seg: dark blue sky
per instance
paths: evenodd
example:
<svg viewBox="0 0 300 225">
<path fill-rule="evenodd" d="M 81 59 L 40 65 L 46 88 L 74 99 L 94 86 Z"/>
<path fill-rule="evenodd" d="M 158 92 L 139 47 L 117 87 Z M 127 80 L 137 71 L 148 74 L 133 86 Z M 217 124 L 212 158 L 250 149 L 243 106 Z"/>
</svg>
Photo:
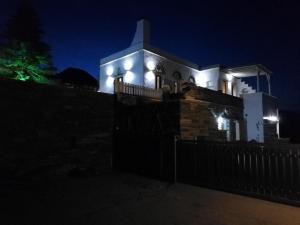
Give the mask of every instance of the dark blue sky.
<svg viewBox="0 0 300 225">
<path fill-rule="evenodd" d="M 300 111 L 300 15 L 300 9 L 299 4 L 281 0 L 265 1 L 191 1 L 187 0 L 178 2 L 172 1 L 125 1 L 119 2 L 115 1 L 77 0 L 70 1 L 56 0 L 32 0 L 39 13 L 45 34 L 45 40 L 50 44 L 56 67 L 60 70 L 70 67 L 77 67 L 85 70 L 94 76 L 98 78 L 99 59 L 128 47 L 134 34 L 136 21 L 142 18 L 147 18 L 152 24 L 152 44 L 191 61 L 203 66 L 214 64 L 220 64 L 226 66 L 234 66 L 255 63 L 262 63 L 271 69 L 274 73 L 272 80 L 273 95 L 280 97 L 280 108 L 285 109 L 292 109 Z M 0 30 L 2 30 L 6 21 L 15 11 L 17 0 L 0 0 Z"/>
</svg>

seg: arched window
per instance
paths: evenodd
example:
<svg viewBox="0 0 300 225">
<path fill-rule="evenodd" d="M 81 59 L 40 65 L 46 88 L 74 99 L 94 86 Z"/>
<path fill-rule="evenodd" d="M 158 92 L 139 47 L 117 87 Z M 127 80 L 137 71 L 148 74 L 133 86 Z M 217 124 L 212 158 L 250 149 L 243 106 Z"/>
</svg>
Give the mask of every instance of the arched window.
<svg viewBox="0 0 300 225">
<path fill-rule="evenodd" d="M 190 83 L 194 83 L 195 85 L 195 78 L 192 76 L 190 76 L 188 80 Z"/>
<path fill-rule="evenodd" d="M 164 66 L 160 63 L 159 62 L 155 68 L 154 72 L 156 75 L 160 75 L 161 76 L 166 74 L 166 72 Z"/>
<path fill-rule="evenodd" d="M 172 75 L 174 79 L 175 78 L 177 80 L 181 80 L 182 78 L 182 76 L 180 72 L 178 71 L 174 71 Z"/>
</svg>

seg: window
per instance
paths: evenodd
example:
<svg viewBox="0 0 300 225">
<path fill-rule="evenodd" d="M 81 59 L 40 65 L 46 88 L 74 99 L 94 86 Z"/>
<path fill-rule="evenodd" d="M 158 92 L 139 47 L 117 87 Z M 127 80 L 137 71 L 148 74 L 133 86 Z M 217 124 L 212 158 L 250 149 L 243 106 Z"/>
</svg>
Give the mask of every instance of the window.
<svg viewBox="0 0 300 225">
<path fill-rule="evenodd" d="M 178 93 L 178 83 L 176 81 L 174 84 L 174 93 Z"/>
<path fill-rule="evenodd" d="M 210 89 L 213 89 L 214 88 L 213 83 L 212 81 L 207 81 L 206 83 L 206 87 Z"/>
<path fill-rule="evenodd" d="M 195 78 L 192 76 L 190 76 L 188 81 L 191 83 L 194 83 L 195 85 Z"/>
<path fill-rule="evenodd" d="M 228 142 L 230 139 L 230 120 L 222 117 L 220 115 L 217 119 L 217 126 L 218 130 L 223 131 L 226 133 L 226 138 Z"/>
<path fill-rule="evenodd" d="M 166 74 L 166 71 L 164 67 L 161 63 L 158 63 L 155 68 L 154 71 L 154 73 L 157 75 L 161 75 L 159 76 L 164 75 Z"/>
<path fill-rule="evenodd" d="M 181 80 L 182 78 L 182 76 L 180 72 L 179 71 L 175 71 L 175 73 L 174 71 L 172 75 L 175 80 Z"/>
</svg>

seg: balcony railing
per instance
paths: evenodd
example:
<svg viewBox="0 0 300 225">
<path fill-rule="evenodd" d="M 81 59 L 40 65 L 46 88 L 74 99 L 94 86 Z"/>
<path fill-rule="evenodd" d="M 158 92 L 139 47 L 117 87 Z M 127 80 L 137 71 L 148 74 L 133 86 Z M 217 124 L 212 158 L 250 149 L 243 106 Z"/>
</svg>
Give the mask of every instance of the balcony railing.
<svg viewBox="0 0 300 225">
<path fill-rule="evenodd" d="M 120 93 L 122 94 L 126 94 L 130 95 L 147 97 L 157 99 L 161 99 L 162 97 L 162 90 L 160 89 L 154 89 L 138 85 L 131 84 L 117 81 L 115 81 L 114 86 L 114 92 L 118 94 Z"/>
</svg>

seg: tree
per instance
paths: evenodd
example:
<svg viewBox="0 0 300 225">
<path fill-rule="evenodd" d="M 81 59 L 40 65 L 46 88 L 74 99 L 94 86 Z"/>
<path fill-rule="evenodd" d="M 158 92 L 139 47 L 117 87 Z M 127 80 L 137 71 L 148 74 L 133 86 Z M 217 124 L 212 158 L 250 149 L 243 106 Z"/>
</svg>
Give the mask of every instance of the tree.
<svg viewBox="0 0 300 225">
<path fill-rule="evenodd" d="M 48 83 L 48 78 L 55 73 L 55 69 L 52 63 L 52 58 L 50 52 L 50 48 L 42 39 L 43 32 L 40 28 L 39 18 L 35 10 L 28 1 L 23 0 L 20 5 L 15 15 L 8 22 L 6 28 L 2 34 L 3 42 L 0 46 L 0 74 L 19 80 L 26 81 L 30 80 L 41 83 Z"/>
</svg>

